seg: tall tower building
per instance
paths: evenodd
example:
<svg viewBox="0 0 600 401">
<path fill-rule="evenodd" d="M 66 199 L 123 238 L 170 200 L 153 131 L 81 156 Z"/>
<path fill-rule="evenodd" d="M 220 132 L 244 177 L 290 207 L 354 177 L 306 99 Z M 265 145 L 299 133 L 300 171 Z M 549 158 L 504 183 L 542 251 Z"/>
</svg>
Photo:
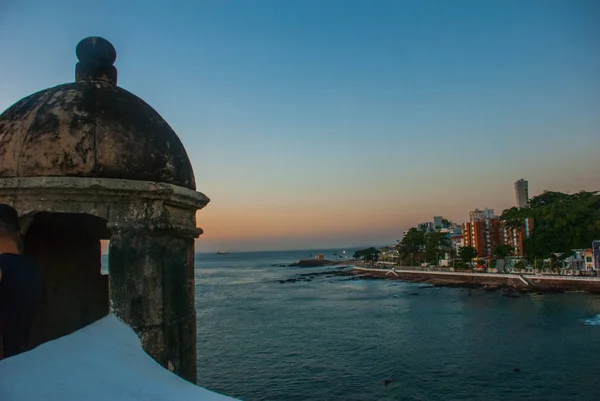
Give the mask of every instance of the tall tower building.
<svg viewBox="0 0 600 401">
<path fill-rule="evenodd" d="M 525 179 L 521 179 L 517 181 L 516 180 L 515 184 L 516 206 L 522 208 L 527 207 L 529 197 L 528 194 L 528 181 L 524 180 Z"/>
</svg>

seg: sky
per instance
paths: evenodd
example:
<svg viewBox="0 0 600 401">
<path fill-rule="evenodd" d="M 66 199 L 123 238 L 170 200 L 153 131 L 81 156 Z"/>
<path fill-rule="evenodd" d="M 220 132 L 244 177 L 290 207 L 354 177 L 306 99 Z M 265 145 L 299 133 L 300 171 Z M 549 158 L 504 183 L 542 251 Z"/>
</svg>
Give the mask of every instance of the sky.
<svg viewBox="0 0 600 401">
<path fill-rule="evenodd" d="M 75 45 L 86 36 L 101 36 L 112 42 L 118 54 L 119 85 L 144 99 L 161 114 L 181 138 L 193 165 L 198 189 L 212 200 L 196 217 L 204 232 L 197 244 L 198 251 L 225 251 L 333 248 L 394 243 L 407 228 L 440 214 L 458 223 L 467 220 L 469 209 L 489 207 L 499 212 L 515 204 L 514 180 L 527 178 L 532 196 L 547 190 L 571 191 L 600 190 L 600 2 L 593 0 L 510 0 L 500 1 L 458 0 L 330 0 L 102 1 L 56 1 L 0 0 L 0 111 L 35 91 L 74 80 Z"/>
</svg>

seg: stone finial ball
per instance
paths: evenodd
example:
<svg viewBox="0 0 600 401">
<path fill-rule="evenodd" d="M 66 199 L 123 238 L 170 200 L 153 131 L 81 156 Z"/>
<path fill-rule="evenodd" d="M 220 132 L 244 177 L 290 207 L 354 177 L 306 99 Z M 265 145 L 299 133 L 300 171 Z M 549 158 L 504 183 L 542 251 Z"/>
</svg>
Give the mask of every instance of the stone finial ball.
<svg viewBox="0 0 600 401">
<path fill-rule="evenodd" d="M 79 61 L 86 63 L 96 63 L 104 65 L 113 65 L 117 57 L 116 51 L 113 45 L 106 39 L 99 37 L 89 37 L 80 41 L 76 48 L 76 54 Z"/>
</svg>

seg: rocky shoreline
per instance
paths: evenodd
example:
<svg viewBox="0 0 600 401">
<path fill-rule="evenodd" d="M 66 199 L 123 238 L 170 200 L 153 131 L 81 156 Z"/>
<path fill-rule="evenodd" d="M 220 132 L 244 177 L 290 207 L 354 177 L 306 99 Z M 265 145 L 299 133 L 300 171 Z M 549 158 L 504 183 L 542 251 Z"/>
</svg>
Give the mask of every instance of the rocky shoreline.
<svg viewBox="0 0 600 401">
<path fill-rule="evenodd" d="M 333 261 L 322 259 L 305 259 L 289 264 L 274 264 L 270 266 L 277 267 L 299 267 L 310 268 L 317 267 L 334 266 L 343 265 L 346 267 L 354 262 L 353 260 L 349 260 Z"/>
<path fill-rule="evenodd" d="M 389 274 L 389 271 L 375 272 L 367 272 L 359 270 L 352 270 L 347 273 L 354 276 L 358 279 L 382 279 L 416 283 L 430 285 L 434 287 L 447 287 L 494 292 L 500 292 L 516 294 L 534 294 L 538 295 L 551 294 L 561 294 L 571 292 L 584 292 L 600 294 L 600 285 L 588 282 L 566 281 L 561 281 L 557 278 L 554 283 L 551 281 L 547 284 L 537 282 L 527 286 L 523 286 L 520 282 L 514 279 L 508 279 L 491 275 L 487 277 L 478 277 L 476 280 L 474 277 L 455 275 L 451 277 L 445 276 L 436 276 L 430 275 L 425 272 L 418 274 L 410 274 L 400 271 L 396 271 L 395 274 Z"/>
<path fill-rule="evenodd" d="M 354 275 L 351 270 L 347 270 L 346 266 L 342 266 L 344 267 L 339 267 L 334 270 L 319 272 L 298 274 L 296 278 L 292 278 L 284 280 L 277 280 L 280 284 L 302 282 L 310 282 L 318 277 L 323 278 L 329 278 L 343 276 L 351 276 L 354 280 Z"/>
<path fill-rule="evenodd" d="M 475 281 L 470 278 L 457 276 L 452 278 L 430 276 L 425 273 L 408 275 L 398 271 L 396 272 L 397 276 L 388 273 L 390 271 L 374 272 L 368 272 L 352 269 L 348 269 L 346 265 L 326 271 L 299 274 L 295 277 L 286 279 L 276 280 L 279 284 L 310 282 L 319 278 L 347 277 L 348 280 L 393 280 L 421 284 L 425 287 L 440 287 L 459 288 L 465 290 L 476 290 L 490 292 L 502 292 L 504 297 L 511 298 L 518 298 L 520 294 L 544 295 L 549 294 L 561 294 L 571 292 L 579 292 L 600 293 L 600 288 L 597 289 L 591 288 L 582 289 L 572 285 L 545 285 L 537 284 L 525 287 L 517 285 L 516 283 L 509 280 L 494 280 L 493 276 L 486 280 Z"/>
</svg>

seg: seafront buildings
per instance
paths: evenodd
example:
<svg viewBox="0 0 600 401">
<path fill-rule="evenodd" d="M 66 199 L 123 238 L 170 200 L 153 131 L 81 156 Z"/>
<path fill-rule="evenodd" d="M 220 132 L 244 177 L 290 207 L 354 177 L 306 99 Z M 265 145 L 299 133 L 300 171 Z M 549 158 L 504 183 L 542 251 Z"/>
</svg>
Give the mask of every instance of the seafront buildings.
<svg viewBox="0 0 600 401">
<path fill-rule="evenodd" d="M 494 250 L 498 245 L 510 245 L 513 250 L 512 254 L 516 257 L 523 257 L 525 254 L 525 240 L 530 236 L 534 226 L 533 219 L 528 218 L 524 220 L 522 226 L 517 228 L 513 228 L 509 227 L 497 217 L 492 217 L 469 222 L 463 223 L 463 246 L 467 246 L 476 248 L 478 258 L 488 258 L 493 256 Z"/>
<path fill-rule="evenodd" d="M 485 208 L 483 210 L 477 209 L 469 212 L 470 221 L 463 224 L 463 246 L 468 246 L 476 249 L 478 258 L 489 258 L 493 256 L 494 250 L 498 245 L 510 245 L 512 248 L 512 254 L 516 257 L 523 257 L 525 254 L 525 240 L 530 236 L 534 226 L 533 220 L 529 218 L 525 219 L 520 227 L 509 227 L 494 213 L 493 209 Z M 520 179 L 514 183 L 515 188 L 516 206 L 520 208 L 526 207 L 529 199 L 528 188 L 528 181 Z"/>
<path fill-rule="evenodd" d="M 501 221 L 501 233 L 502 243 L 513 247 L 513 255 L 519 257 L 525 256 L 525 240 L 530 237 L 534 227 L 534 220 L 530 218 L 526 218 L 523 222 L 522 226 L 518 228 L 509 228 Z"/>
<path fill-rule="evenodd" d="M 442 216 L 434 216 L 432 222 L 421 223 L 416 227 L 425 232 L 436 231 L 442 233 L 447 233 L 452 250 L 456 256 L 462 247 L 471 247 L 475 249 L 477 259 L 490 259 L 495 257 L 494 252 L 499 245 L 510 245 L 510 259 L 514 260 L 526 257 L 526 241 L 532 234 L 535 224 L 533 218 L 524 218 L 516 227 L 513 221 L 511 225 L 501 219 L 492 209 L 486 207 L 482 209 L 477 208 L 469 212 L 469 221 L 459 225 L 450 222 Z M 600 271 L 600 241 L 594 241 L 591 249 L 574 250 L 575 255 L 565 260 L 565 269 L 573 271 L 577 270 Z M 515 184 L 515 206 L 520 208 L 527 207 L 529 199 L 528 186 L 528 181 L 520 178 Z"/>
<path fill-rule="evenodd" d="M 525 219 L 520 227 L 508 227 L 491 208 L 486 207 L 482 209 L 475 209 L 469 212 L 469 221 L 459 225 L 450 223 L 441 216 L 434 216 L 432 222 L 425 222 L 418 225 L 419 229 L 426 232 L 437 231 L 444 232 L 448 234 L 452 248 L 457 253 L 461 247 L 472 247 L 476 249 L 478 258 L 489 258 L 493 256 L 494 249 L 500 245 L 511 245 L 513 257 L 523 257 L 525 253 L 525 241 L 531 234 L 534 224 L 533 219 Z M 528 181 L 521 179 L 515 182 L 516 207 L 526 207 L 528 202 Z"/>
</svg>

